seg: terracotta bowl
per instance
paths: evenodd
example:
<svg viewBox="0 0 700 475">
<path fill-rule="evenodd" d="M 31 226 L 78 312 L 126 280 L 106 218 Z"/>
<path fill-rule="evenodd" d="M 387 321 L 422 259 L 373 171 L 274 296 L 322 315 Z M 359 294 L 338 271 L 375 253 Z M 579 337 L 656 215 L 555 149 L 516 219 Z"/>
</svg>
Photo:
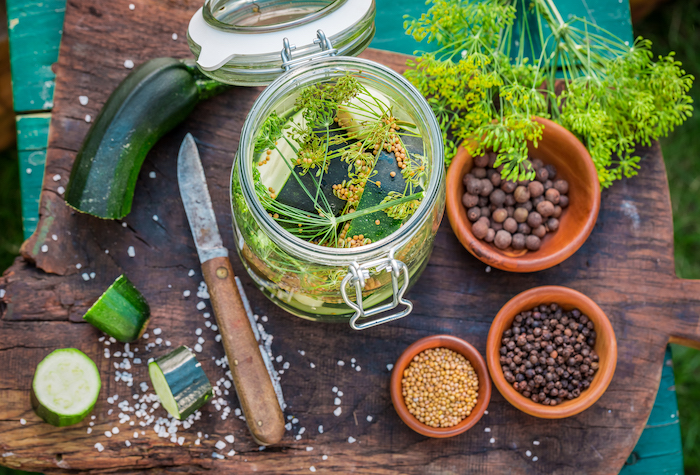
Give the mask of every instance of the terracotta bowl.
<svg viewBox="0 0 700 475">
<path fill-rule="evenodd" d="M 569 288 L 558 286 L 543 286 L 528 290 L 517 295 L 507 302 L 498 313 L 489 330 L 486 353 L 489 371 L 495 385 L 504 398 L 516 407 L 526 413 L 540 418 L 555 419 L 568 417 L 580 413 L 595 403 L 606 390 L 612 379 L 616 367 L 617 355 L 617 346 L 614 331 L 606 315 L 596 303 L 581 293 Z M 599 356 L 599 368 L 589 388 L 582 391 L 578 398 L 567 400 L 556 406 L 546 406 L 535 402 L 517 392 L 505 379 L 500 363 L 500 349 L 503 332 L 510 327 L 516 315 L 541 304 L 549 304 L 557 302 L 565 311 L 577 308 L 593 321 L 597 337 L 594 349 Z"/>
<path fill-rule="evenodd" d="M 394 407 L 401 419 L 413 430 L 428 437 L 441 438 L 451 437 L 463 433 L 476 424 L 481 418 L 488 406 L 491 395 L 491 381 L 485 361 L 474 347 L 462 339 L 448 335 L 434 335 L 420 339 L 408 347 L 399 358 L 394 366 L 391 378 L 390 387 L 391 396 Z M 422 423 L 410 413 L 403 398 L 401 381 L 404 371 L 415 356 L 425 350 L 438 347 L 448 348 L 464 356 L 473 365 L 479 380 L 479 390 L 477 402 L 470 415 L 453 427 L 445 428 L 434 428 Z"/>
<path fill-rule="evenodd" d="M 461 200 L 465 190 L 462 179 L 473 167 L 472 157 L 464 148 L 460 147 L 447 173 L 446 205 L 448 218 L 454 232 L 464 247 L 474 256 L 491 267 L 513 272 L 532 272 L 547 269 L 560 263 L 576 252 L 589 236 L 596 222 L 600 205 L 600 187 L 597 173 L 589 153 L 580 141 L 570 132 L 554 122 L 540 118 L 534 120 L 544 125 L 543 136 L 536 149 L 530 142 L 527 147 L 532 158 L 539 158 L 546 164 L 553 164 L 557 169 L 557 178 L 565 178 L 569 183 L 569 205 L 561 215 L 559 230 L 544 236 L 540 250 L 534 251 L 516 251 L 511 248 L 500 250 L 492 244 L 476 238 L 471 231 L 472 223 L 468 220 L 466 210 Z"/>
</svg>

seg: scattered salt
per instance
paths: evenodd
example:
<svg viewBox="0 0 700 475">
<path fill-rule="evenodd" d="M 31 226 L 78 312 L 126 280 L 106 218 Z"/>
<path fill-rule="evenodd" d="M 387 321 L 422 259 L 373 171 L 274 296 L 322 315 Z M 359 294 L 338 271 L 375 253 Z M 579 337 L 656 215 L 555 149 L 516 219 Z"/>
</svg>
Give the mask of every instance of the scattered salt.
<svg viewBox="0 0 700 475">
<path fill-rule="evenodd" d="M 88 273 L 83 273 L 82 276 L 83 280 L 86 281 L 90 280 L 90 277 Z"/>
<path fill-rule="evenodd" d="M 202 351 L 202 347 L 199 343 L 195 345 L 194 348 L 196 352 L 200 352 Z"/>
<path fill-rule="evenodd" d="M 323 430 L 323 425 L 319 425 L 318 428 L 318 432 L 322 434 L 324 429 Z"/>
<path fill-rule="evenodd" d="M 372 422 L 373 418 L 371 415 L 368 415 L 366 419 L 368 422 Z"/>
<path fill-rule="evenodd" d="M 172 40 L 177 40 L 178 38 L 178 37 L 177 33 L 173 33 L 172 36 Z"/>
<path fill-rule="evenodd" d="M 338 388 L 339 387 L 335 386 L 332 388 L 332 392 L 336 393 L 338 392 Z"/>
<path fill-rule="evenodd" d="M 226 443 L 224 441 L 220 440 L 216 442 L 215 447 L 220 450 L 221 450 L 226 447 Z"/>
<path fill-rule="evenodd" d="M 357 440 L 353 437 L 351 436 L 349 437 L 348 438 L 348 443 L 352 444 L 353 443 Z"/>
<path fill-rule="evenodd" d="M 344 366 L 345 364 L 346 363 L 342 360 L 340 360 L 337 362 L 338 366 Z"/>
<path fill-rule="evenodd" d="M 129 257 L 135 257 L 135 250 L 133 246 L 129 246 L 127 252 Z"/>
<path fill-rule="evenodd" d="M 44 253 L 48 252 L 48 246 L 45 244 L 41 246 L 41 251 Z"/>
<path fill-rule="evenodd" d="M 27 174 L 31 174 L 32 173 L 32 169 L 30 168 L 28 168 L 25 170 Z"/>
<path fill-rule="evenodd" d="M 316 367 L 314 363 L 312 362 L 311 361 L 310 366 L 312 369 Z"/>
<path fill-rule="evenodd" d="M 494 442 L 495 444 L 495 438 L 492 438 L 488 441 L 493 444 Z"/>
<path fill-rule="evenodd" d="M 335 416 L 340 416 L 342 412 L 342 408 L 341 407 L 337 407 L 333 412 Z"/>
<path fill-rule="evenodd" d="M 188 298 L 191 294 L 190 290 L 186 290 L 184 291 L 183 292 L 183 296 L 184 298 Z"/>
<path fill-rule="evenodd" d="M 491 432 L 491 428 L 488 427 L 484 429 L 484 432 Z"/>
<path fill-rule="evenodd" d="M 328 456 L 324 454 L 322 457 L 322 461 L 323 459 L 324 461 L 328 459 Z"/>
<path fill-rule="evenodd" d="M 112 433 L 109 431 L 105 431 L 104 435 L 109 438 L 110 437 L 112 437 Z"/>
<path fill-rule="evenodd" d="M 202 301 L 200 301 L 196 306 L 197 310 L 201 310 L 200 311 L 206 308 L 206 304 Z"/>
<path fill-rule="evenodd" d="M 134 64 L 132 60 L 128 59 L 124 61 L 124 67 L 128 69 L 132 69 L 134 66 Z"/>
<path fill-rule="evenodd" d="M 94 447 L 99 451 L 97 452 L 102 452 L 104 449 L 103 445 L 99 442 L 94 445 Z"/>
<path fill-rule="evenodd" d="M 236 452 L 233 449 L 231 450 L 227 453 L 227 456 L 231 457 L 234 456 Z"/>
<path fill-rule="evenodd" d="M 162 332 L 163 331 L 159 328 L 155 328 L 153 331 L 153 334 L 156 335 L 160 335 Z"/>
<path fill-rule="evenodd" d="M 197 328 L 195 332 L 195 336 L 196 335 L 198 336 L 202 334 L 202 330 L 201 328 Z"/>
<path fill-rule="evenodd" d="M 540 442 L 538 441 L 533 441 L 533 445 L 540 445 Z"/>
<path fill-rule="evenodd" d="M 153 179 L 156 178 L 156 173 L 155 171 L 151 171 L 150 173 L 149 171 L 149 177 Z"/>
<path fill-rule="evenodd" d="M 226 437 L 225 435 L 225 440 L 229 443 L 234 443 L 234 439 L 235 440 L 233 435 L 227 435 Z"/>
<path fill-rule="evenodd" d="M 79 103 L 84 106 L 88 104 L 89 100 L 90 99 L 86 96 L 83 95 L 79 96 Z"/>
<path fill-rule="evenodd" d="M 133 11 L 135 9 L 135 5 L 134 4 L 130 4 L 129 7 L 129 9 Z"/>
<path fill-rule="evenodd" d="M 360 370 L 361 372 L 361 368 L 360 365 L 357 365 L 355 368 L 355 370 L 359 372 Z"/>
<path fill-rule="evenodd" d="M 119 432 L 119 431 L 118 427 L 113 427 L 115 428 L 111 428 L 113 429 L 111 430 L 113 434 L 118 434 Z"/>
<path fill-rule="evenodd" d="M 195 271 L 192 269 L 190 269 L 188 273 L 188 277 L 189 276 L 191 277 L 195 275 Z"/>
<path fill-rule="evenodd" d="M 337 390 L 337 396 L 339 397 L 343 397 L 344 393 L 343 392 L 339 390 L 338 392 Z"/>
<path fill-rule="evenodd" d="M 126 440 L 125 443 L 126 446 L 129 447 L 131 446 L 131 442 L 128 440 Z"/>
<path fill-rule="evenodd" d="M 337 407 L 338 406 L 341 404 L 341 399 L 337 397 L 336 397 L 334 401 L 334 403 Z"/>
<path fill-rule="evenodd" d="M 84 117 L 85 122 L 90 123 L 92 119 L 91 115 L 89 114 L 85 115 L 85 119 Z"/>
<path fill-rule="evenodd" d="M 65 188 L 63 186 L 59 186 L 57 189 L 58 193 L 62 195 L 65 193 Z"/>
<path fill-rule="evenodd" d="M 157 215 L 153 215 L 152 219 L 157 222 L 159 219 Z"/>
<path fill-rule="evenodd" d="M 533 462 L 536 462 L 538 459 L 537 455 L 536 457 L 535 455 L 532 459 Z"/>
<path fill-rule="evenodd" d="M 53 241 L 57 241 L 58 238 L 56 234 L 52 234 L 52 236 L 51 237 Z"/>
<path fill-rule="evenodd" d="M 21 425 L 26 425 L 26 420 L 23 418 L 21 418 L 19 422 L 20 422 Z"/>
<path fill-rule="evenodd" d="M 314 466 L 310 466 L 309 469 L 312 472 L 316 472 L 316 468 Z"/>
<path fill-rule="evenodd" d="M 531 451 L 527 450 L 525 454 L 526 454 L 527 457 L 530 457 L 532 455 Z"/>
</svg>

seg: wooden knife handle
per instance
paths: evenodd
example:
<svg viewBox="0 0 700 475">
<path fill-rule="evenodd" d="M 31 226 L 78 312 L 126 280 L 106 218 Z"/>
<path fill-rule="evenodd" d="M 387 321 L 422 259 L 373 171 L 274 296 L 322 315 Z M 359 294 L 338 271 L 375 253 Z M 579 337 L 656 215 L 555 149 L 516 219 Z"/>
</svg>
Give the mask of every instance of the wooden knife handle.
<svg viewBox="0 0 700 475">
<path fill-rule="evenodd" d="M 217 257 L 202 263 L 203 275 L 207 286 L 229 364 L 238 397 L 250 431 L 257 443 L 267 446 L 279 442 L 285 431 L 283 414 L 256 340 L 234 279 L 234 273 L 228 257 Z"/>
</svg>

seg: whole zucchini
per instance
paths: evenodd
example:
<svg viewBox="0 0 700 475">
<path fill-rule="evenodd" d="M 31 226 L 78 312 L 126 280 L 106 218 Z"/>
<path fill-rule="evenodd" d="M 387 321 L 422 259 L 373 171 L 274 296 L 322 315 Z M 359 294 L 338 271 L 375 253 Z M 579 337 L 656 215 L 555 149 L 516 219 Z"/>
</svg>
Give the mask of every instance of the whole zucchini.
<svg viewBox="0 0 700 475">
<path fill-rule="evenodd" d="M 141 166 L 149 150 L 162 136 L 186 118 L 198 102 L 221 92 L 229 87 L 205 77 L 197 69 L 193 61 L 168 58 L 157 58 L 148 61 L 137 68 L 113 91 L 89 130 L 74 162 L 65 194 L 65 202 L 78 211 L 107 219 L 119 219 L 127 215 L 131 209 L 135 185 Z"/>
</svg>

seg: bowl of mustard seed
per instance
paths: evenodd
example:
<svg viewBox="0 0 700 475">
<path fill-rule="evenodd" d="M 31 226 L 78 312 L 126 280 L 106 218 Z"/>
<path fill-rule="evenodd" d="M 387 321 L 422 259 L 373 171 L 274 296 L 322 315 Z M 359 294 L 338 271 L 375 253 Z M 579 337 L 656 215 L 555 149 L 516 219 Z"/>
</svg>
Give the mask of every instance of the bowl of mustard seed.
<svg viewBox="0 0 700 475">
<path fill-rule="evenodd" d="M 485 360 L 474 347 L 462 339 L 448 335 L 434 335 L 420 339 L 408 347 L 399 358 L 394 366 L 390 386 L 392 402 L 400 418 L 413 430 L 428 437 L 441 438 L 451 437 L 463 433 L 476 424 L 487 409 L 491 393 L 491 382 Z"/>
</svg>

